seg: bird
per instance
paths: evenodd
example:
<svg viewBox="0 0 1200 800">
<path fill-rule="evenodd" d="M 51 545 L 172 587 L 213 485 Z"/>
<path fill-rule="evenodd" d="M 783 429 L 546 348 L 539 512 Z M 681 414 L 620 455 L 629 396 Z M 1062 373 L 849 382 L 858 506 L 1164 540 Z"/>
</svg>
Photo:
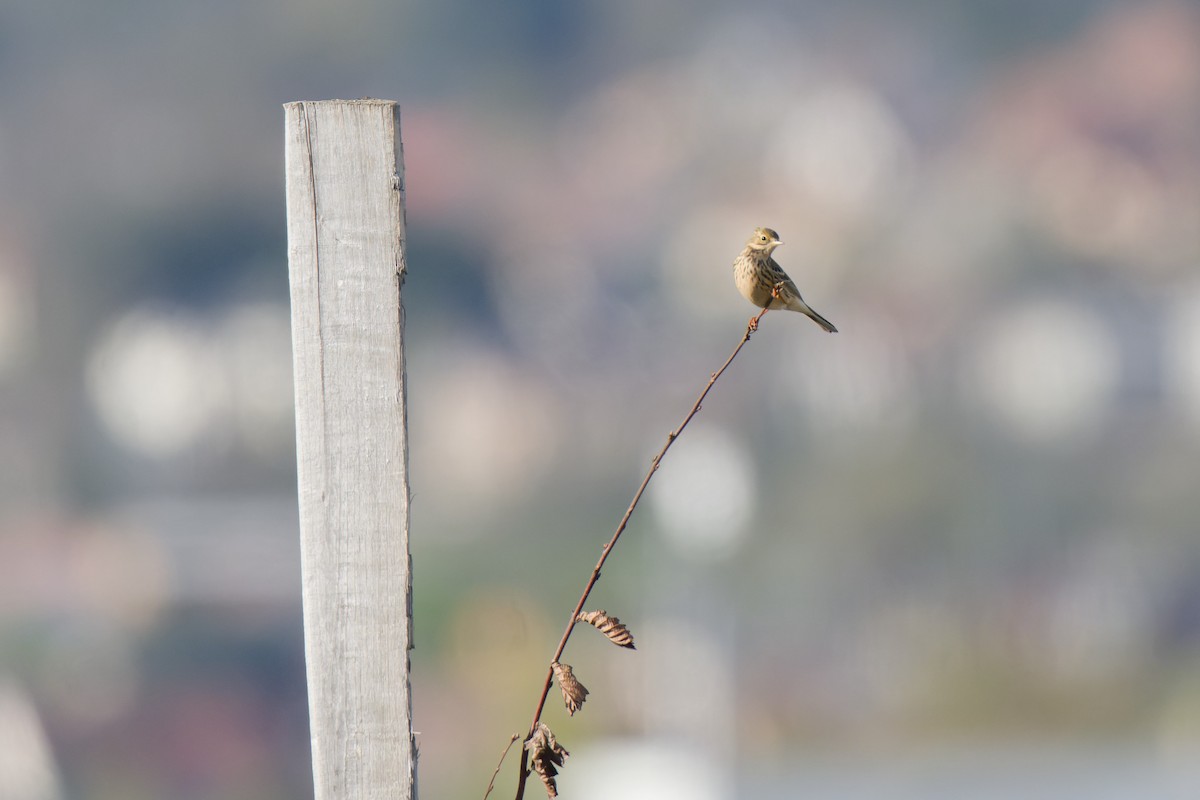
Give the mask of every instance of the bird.
<svg viewBox="0 0 1200 800">
<path fill-rule="evenodd" d="M 794 282 L 772 257 L 774 249 L 783 244 L 777 232 L 770 228 L 760 227 L 755 229 L 744 249 L 733 262 L 733 272 L 736 286 L 742 295 L 753 304 L 765 310 L 776 309 L 787 309 L 805 314 L 827 332 L 836 334 L 837 328 L 814 310 L 803 300 Z M 756 331 L 758 317 L 751 318 L 750 329 Z"/>
</svg>

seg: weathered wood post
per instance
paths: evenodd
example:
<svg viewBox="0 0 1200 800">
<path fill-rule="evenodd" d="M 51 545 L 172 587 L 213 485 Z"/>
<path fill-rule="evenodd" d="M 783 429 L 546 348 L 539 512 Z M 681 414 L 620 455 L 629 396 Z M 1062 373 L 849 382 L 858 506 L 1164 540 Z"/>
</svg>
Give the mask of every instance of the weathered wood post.
<svg viewBox="0 0 1200 800">
<path fill-rule="evenodd" d="M 411 800 L 415 793 L 415 750 L 412 737 L 408 650 L 412 647 L 408 464 L 402 287 L 405 269 L 404 189 L 399 107 L 393 101 L 363 100 L 290 103 L 286 105 L 286 200 L 292 319 L 304 624 L 315 800 Z"/>
</svg>

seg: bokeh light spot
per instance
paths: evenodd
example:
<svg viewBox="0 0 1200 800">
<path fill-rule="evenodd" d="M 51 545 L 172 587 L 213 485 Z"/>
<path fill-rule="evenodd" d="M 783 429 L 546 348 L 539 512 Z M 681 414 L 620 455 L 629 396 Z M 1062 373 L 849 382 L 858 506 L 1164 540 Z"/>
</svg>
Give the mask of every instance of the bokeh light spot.
<svg viewBox="0 0 1200 800">
<path fill-rule="evenodd" d="M 107 432 L 121 445 L 146 457 L 168 458 L 190 447 L 209 430 L 218 407 L 224 403 L 228 388 L 204 333 L 192 321 L 162 313 L 140 310 L 122 317 L 104 336 L 91 355 L 87 373 L 88 395 Z"/>
<path fill-rule="evenodd" d="M 1111 334 L 1098 315 L 1078 305 L 1057 301 L 1041 301 L 1003 311 L 989 326 L 968 365 L 970 388 L 976 401 L 1017 434 L 1031 441 L 1048 442 L 1088 434 L 1096 429 L 1110 407 L 1119 377 L 1119 357 Z"/>
<path fill-rule="evenodd" d="M 651 487 L 652 506 L 659 523 L 670 541 L 686 552 L 704 556 L 722 556 L 734 549 L 747 533 L 755 491 L 753 465 L 744 448 L 722 430 L 706 427 L 689 430 L 673 448 Z"/>
</svg>

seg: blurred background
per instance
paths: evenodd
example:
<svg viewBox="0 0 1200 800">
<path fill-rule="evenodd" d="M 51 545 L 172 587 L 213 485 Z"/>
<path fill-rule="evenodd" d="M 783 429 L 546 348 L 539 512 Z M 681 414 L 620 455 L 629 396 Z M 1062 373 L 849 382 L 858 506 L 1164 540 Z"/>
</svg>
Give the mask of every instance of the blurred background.
<svg viewBox="0 0 1200 800">
<path fill-rule="evenodd" d="M 638 638 L 632 654 L 581 628 L 564 657 L 593 695 L 570 720 L 553 692 L 545 719 L 572 754 L 559 784 L 567 798 L 1197 798 L 1200 785 L 1200 8 L 1185 0 L 747 2 L 296 2 L 54 1 L 0 4 L 0 621 L 0 796 L 17 800 L 268 800 L 311 797 L 300 597 L 280 104 L 292 100 L 371 96 L 400 100 L 408 175 L 408 327 L 415 602 L 414 700 L 424 798 L 479 798 L 508 735 L 524 730 L 567 613 L 653 454 L 740 337 L 752 309 L 733 289 L 730 264 L 755 225 L 775 227 L 787 244 L 776 254 L 811 304 L 842 330 L 829 337 L 801 315 L 772 313 L 667 458 L 589 604 L 623 618 Z M 517 762 L 510 754 L 495 796 L 511 796 Z"/>
</svg>

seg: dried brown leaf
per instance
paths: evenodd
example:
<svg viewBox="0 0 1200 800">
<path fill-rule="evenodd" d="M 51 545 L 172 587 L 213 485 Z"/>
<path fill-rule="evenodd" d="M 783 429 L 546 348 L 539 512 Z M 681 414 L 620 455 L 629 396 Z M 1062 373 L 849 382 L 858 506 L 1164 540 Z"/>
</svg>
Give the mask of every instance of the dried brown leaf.
<svg viewBox="0 0 1200 800">
<path fill-rule="evenodd" d="M 578 616 L 579 621 L 591 624 L 606 636 L 616 645 L 630 649 L 635 649 L 634 639 L 628 628 L 615 617 L 611 617 L 603 610 L 581 612 Z"/>
<path fill-rule="evenodd" d="M 525 749 L 530 752 L 532 767 L 544 784 L 549 798 L 558 797 L 555 777 L 569 755 L 568 751 L 559 744 L 550 729 L 543 722 L 538 722 L 537 728 L 525 743 Z"/>
<path fill-rule="evenodd" d="M 571 666 L 554 661 L 551 666 L 562 693 L 565 706 L 572 716 L 581 707 L 590 691 L 576 679 Z"/>
</svg>

